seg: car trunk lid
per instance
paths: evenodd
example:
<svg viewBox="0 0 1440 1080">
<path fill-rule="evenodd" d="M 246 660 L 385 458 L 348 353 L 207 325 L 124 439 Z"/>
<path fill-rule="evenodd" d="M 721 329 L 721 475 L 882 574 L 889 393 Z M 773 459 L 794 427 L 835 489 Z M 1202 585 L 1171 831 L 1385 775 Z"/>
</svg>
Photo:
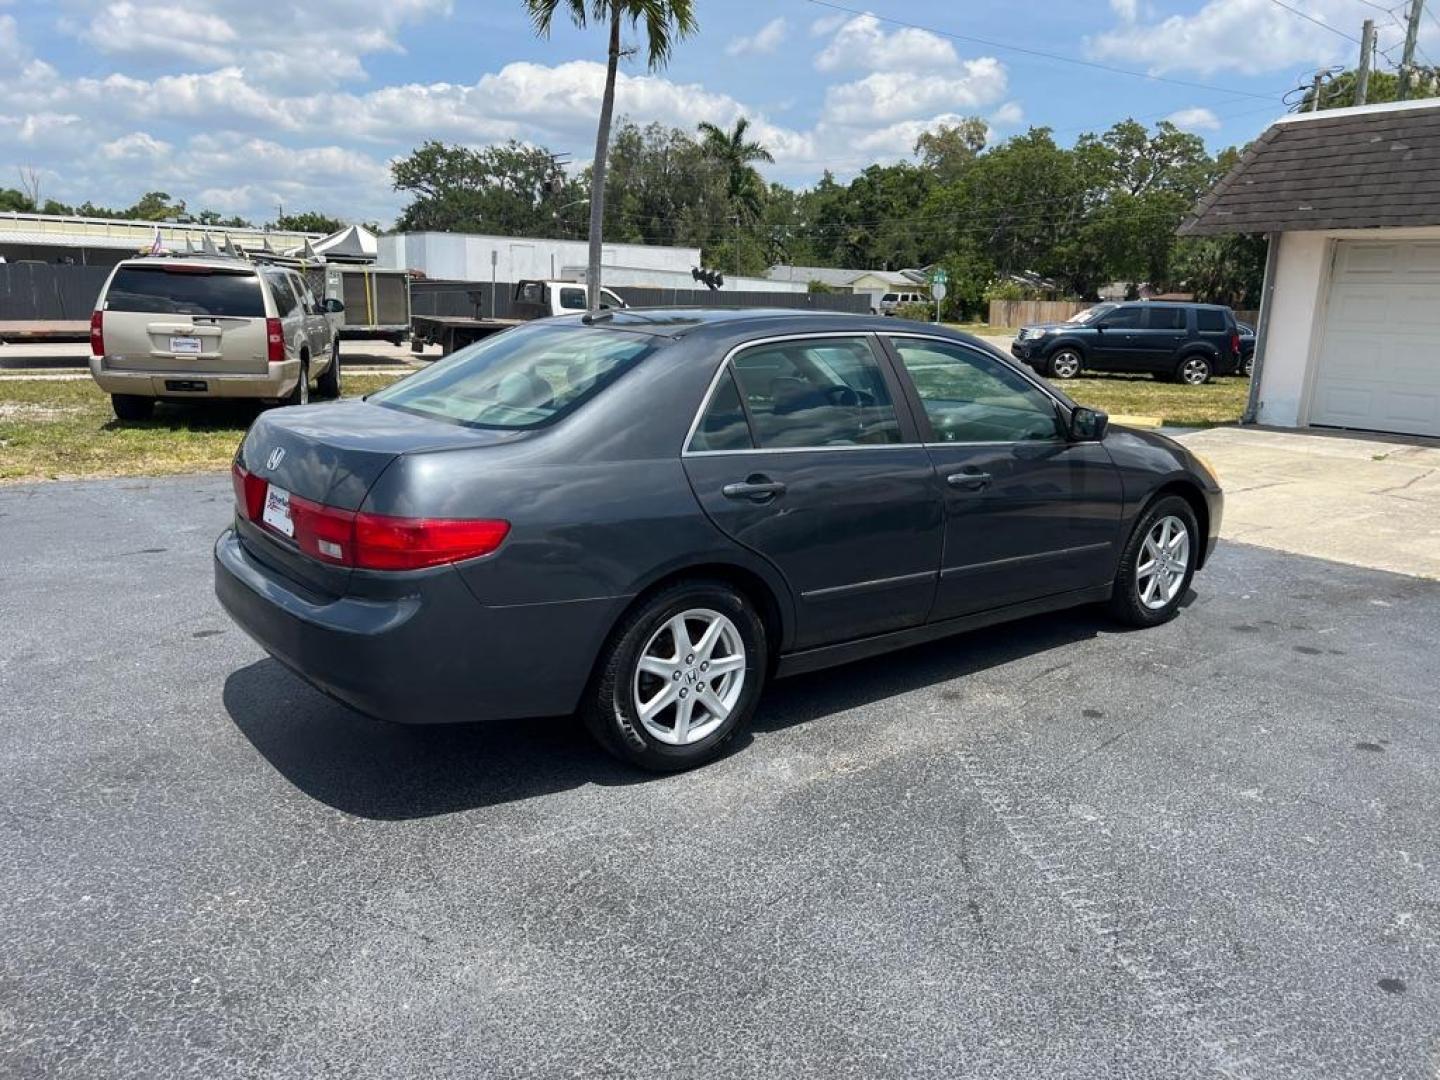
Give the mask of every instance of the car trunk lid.
<svg viewBox="0 0 1440 1080">
<path fill-rule="evenodd" d="M 400 454 L 499 445 L 527 437 L 525 432 L 470 428 L 360 401 L 268 410 L 259 417 L 249 431 L 237 456 L 237 464 L 264 488 L 260 512 L 240 530 L 248 548 L 287 575 L 321 594 L 342 595 L 350 583 L 351 569 L 331 564 L 303 552 L 293 536 L 285 535 L 285 509 L 273 503 L 295 499 L 342 511 L 359 511 L 372 485 Z"/>
</svg>

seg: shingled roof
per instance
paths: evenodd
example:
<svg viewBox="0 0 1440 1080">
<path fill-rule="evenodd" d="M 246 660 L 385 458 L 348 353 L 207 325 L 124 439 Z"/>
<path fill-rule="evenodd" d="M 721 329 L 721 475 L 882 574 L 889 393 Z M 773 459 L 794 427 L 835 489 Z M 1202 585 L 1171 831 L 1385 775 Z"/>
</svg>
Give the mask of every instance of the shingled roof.
<svg viewBox="0 0 1440 1080">
<path fill-rule="evenodd" d="M 1280 119 L 1251 145 L 1238 163 L 1200 201 L 1180 229 L 1181 235 L 1197 235 L 1440 225 L 1440 98 L 1419 102 L 1407 102 L 1301 114 Z"/>
</svg>

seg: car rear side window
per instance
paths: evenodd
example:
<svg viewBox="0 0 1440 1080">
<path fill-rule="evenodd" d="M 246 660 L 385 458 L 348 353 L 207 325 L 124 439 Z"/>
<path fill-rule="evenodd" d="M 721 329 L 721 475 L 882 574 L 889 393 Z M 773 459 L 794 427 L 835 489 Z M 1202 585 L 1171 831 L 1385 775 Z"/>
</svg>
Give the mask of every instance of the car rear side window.
<svg viewBox="0 0 1440 1080">
<path fill-rule="evenodd" d="M 271 292 L 275 302 L 278 316 L 282 318 L 288 317 L 298 305 L 298 300 L 287 275 L 277 272 L 264 275 L 271 288 Z"/>
<path fill-rule="evenodd" d="M 178 263 L 171 266 L 122 266 L 117 269 L 105 297 L 105 310 L 144 313 L 244 317 L 259 318 L 265 314 L 259 279 L 254 272 L 235 272 L 194 267 Z"/>
<path fill-rule="evenodd" d="M 713 392 L 708 405 L 688 448 L 695 452 L 752 449 L 754 445 L 747 419 L 732 375 L 728 368 L 722 372 Z"/>
<path fill-rule="evenodd" d="M 1185 330 L 1187 326 L 1186 310 L 1182 308 L 1162 307 L 1156 307 L 1148 309 L 1148 328 L 1154 330 Z"/>
<path fill-rule="evenodd" d="M 1223 332 L 1227 329 L 1223 313 L 1214 309 L 1196 309 L 1198 331 L 1206 333 L 1215 332 Z"/>
<path fill-rule="evenodd" d="M 532 428 L 552 423 L 602 391 L 654 349 L 649 337 L 608 329 L 542 324 L 514 328 L 459 350 L 430 367 L 369 396 L 367 400 L 380 405 L 462 425 L 491 428 Z"/>
<path fill-rule="evenodd" d="M 895 409 L 871 346 L 865 338 L 819 338 L 780 342 L 751 348 L 734 357 L 732 368 L 754 428 L 754 439 L 761 449 L 898 444 L 902 438 Z"/>
<path fill-rule="evenodd" d="M 928 418 L 935 442 L 1020 442 L 1055 441 L 1061 438 L 1055 403 L 1050 398 L 1001 361 L 965 347 L 932 340 L 897 337 L 890 339 L 913 383 Z"/>
</svg>

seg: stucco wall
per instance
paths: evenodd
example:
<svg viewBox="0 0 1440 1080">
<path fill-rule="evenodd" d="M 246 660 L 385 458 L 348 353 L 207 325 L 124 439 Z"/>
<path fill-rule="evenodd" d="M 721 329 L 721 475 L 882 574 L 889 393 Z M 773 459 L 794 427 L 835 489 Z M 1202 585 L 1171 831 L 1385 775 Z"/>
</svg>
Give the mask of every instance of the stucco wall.
<svg viewBox="0 0 1440 1080">
<path fill-rule="evenodd" d="M 1317 232 L 1294 232 L 1281 235 L 1261 381 L 1258 422 L 1278 426 L 1299 426 L 1313 336 L 1318 332 L 1318 310 L 1329 268 L 1330 236 Z"/>
</svg>

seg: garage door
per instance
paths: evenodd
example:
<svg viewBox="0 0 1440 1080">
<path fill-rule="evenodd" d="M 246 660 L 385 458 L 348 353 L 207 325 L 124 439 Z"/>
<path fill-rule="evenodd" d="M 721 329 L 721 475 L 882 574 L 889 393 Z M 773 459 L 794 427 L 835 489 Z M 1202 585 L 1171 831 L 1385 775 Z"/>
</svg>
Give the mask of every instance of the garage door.
<svg viewBox="0 0 1440 1080">
<path fill-rule="evenodd" d="M 1440 241 L 1338 242 L 1310 413 L 1311 424 L 1440 437 Z"/>
</svg>

